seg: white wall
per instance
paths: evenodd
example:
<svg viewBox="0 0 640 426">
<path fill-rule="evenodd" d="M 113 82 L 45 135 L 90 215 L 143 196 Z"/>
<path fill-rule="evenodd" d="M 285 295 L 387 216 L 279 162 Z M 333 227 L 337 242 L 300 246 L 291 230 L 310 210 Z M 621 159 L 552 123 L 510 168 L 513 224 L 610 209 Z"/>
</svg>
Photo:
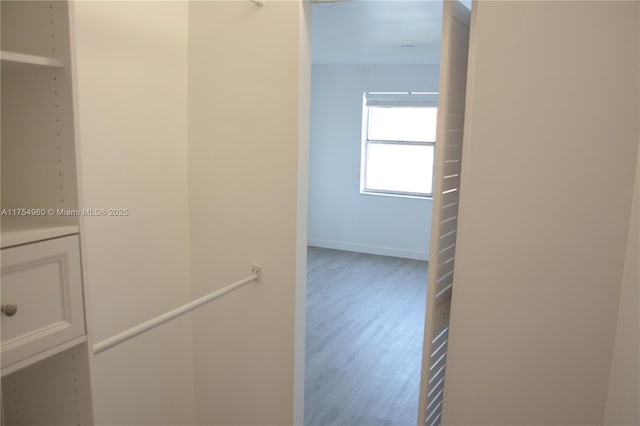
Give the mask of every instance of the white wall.
<svg viewBox="0 0 640 426">
<path fill-rule="evenodd" d="M 196 419 L 198 424 L 217 425 L 293 424 L 294 381 L 304 378 L 294 374 L 294 363 L 296 320 L 304 323 L 295 301 L 304 300 L 304 282 L 295 283 L 305 272 L 304 257 L 296 258 L 301 246 L 297 233 L 304 228 L 305 204 L 303 188 L 297 187 L 298 176 L 306 176 L 306 150 L 308 135 L 303 124 L 308 118 L 308 108 L 299 109 L 299 102 L 309 96 L 299 88 L 299 82 L 309 81 L 300 63 L 308 56 L 308 47 L 301 39 L 307 31 L 301 2 L 268 1 L 263 8 L 249 2 L 191 2 L 189 12 L 189 183 L 191 219 L 191 259 L 194 297 L 248 275 L 251 262 L 263 264 L 262 282 L 241 289 L 194 314 L 194 350 Z M 298 347 L 297 357 L 304 356 Z"/>
<path fill-rule="evenodd" d="M 470 69 L 458 240 L 443 423 L 451 425 L 576 424 L 603 424 L 628 231 L 638 140 L 638 3 L 629 2 L 480 2 L 474 5 L 471 38 Z"/>
<path fill-rule="evenodd" d="M 81 207 L 127 207 L 132 214 L 124 218 L 83 219 L 82 229 L 85 282 L 90 293 L 91 344 L 105 338 L 198 296 L 250 274 L 250 263 L 263 264 L 262 281 L 235 292 L 189 316 L 163 326 L 91 359 L 96 421 L 97 425 L 240 424 L 290 424 L 302 421 L 304 366 L 304 291 L 307 204 L 306 193 L 310 75 L 307 7 L 300 2 L 269 2 L 263 7 L 247 2 L 80 2 L 73 4 L 74 45 L 80 149 Z"/>
<path fill-rule="evenodd" d="M 640 424 L 640 267 L 640 252 L 639 248 L 640 232 L 640 149 L 636 167 L 636 178 L 633 204 L 628 235 L 623 281 L 620 297 L 615 343 L 610 375 L 604 425 L 633 425 Z"/>
<path fill-rule="evenodd" d="M 421 259 L 427 259 L 430 235 L 431 211 L 432 200 L 401 198 L 360 194 L 360 160 L 362 113 L 362 96 L 364 91 L 437 91 L 439 65 L 355 66 L 340 66 L 315 65 L 312 69 L 311 138 L 309 173 L 309 245 L 363 252 Z"/>
<path fill-rule="evenodd" d="M 183 2 L 72 2 L 72 19 L 75 66 L 81 208 L 129 208 L 128 217 L 89 217 L 81 219 L 82 252 L 85 284 L 90 296 L 89 317 L 92 344 L 190 300 L 190 290 L 187 173 L 187 5 Z M 185 317 L 91 358 L 95 420 L 97 425 L 150 425 L 191 424 L 193 420 L 193 385 L 191 320 Z"/>
<path fill-rule="evenodd" d="M 640 205 L 640 148 L 636 164 L 636 177 L 627 243 L 625 264 L 619 306 L 615 343 L 610 373 L 604 424 L 609 425 L 623 425 L 640 424 Z M 640 74 L 640 61 L 637 69 Z M 640 7 L 638 11 L 640 20 Z"/>
</svg>

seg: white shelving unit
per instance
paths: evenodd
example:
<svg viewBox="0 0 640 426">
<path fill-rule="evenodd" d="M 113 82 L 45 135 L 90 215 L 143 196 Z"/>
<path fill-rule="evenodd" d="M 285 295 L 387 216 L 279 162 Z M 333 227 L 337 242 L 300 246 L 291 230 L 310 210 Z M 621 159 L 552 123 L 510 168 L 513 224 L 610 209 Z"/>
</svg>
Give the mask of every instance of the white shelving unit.
<svg viewBox="0 0 640 426">
<path fill-rule="evenodd" d="M 0 245 L 2 249 L 2 304 L 14 306 L 2 311 L 2 425 L 35 425 L 40 424 L 93 425 L 87 337 L 80 261 L 78 216 L 56 215 L 61 211 L 77 210 L 78 206 L 72 83 L 70 68 L 68 5 L 66 1 L 36 1 L 4 0 L 0 3 L 1 11 L 1 159 Z"/>
<path fill-rule="evenodd" d="M 2 231 L 1 248 L 6 248 L 45 240 L 49 239 L 62 237 L 79 233 L 79 228 L 77 224 L 63 224 L 47 218 L 37 218 L 22 216 L 4 216 L 1 221 Z"/>
<path fill-rule="evenodd" d="M 38 209 L 42 210 L 77 209 L 77 187 L 73 109 L 72 82 L 69 68 L 64 65 L 69 63 L 69 39 L 67 2 L 61 1 L 10 1 L 2 1 L 1 39 L 2 43 L 0 55 L 2 72 L 1 91 L 2 110 L 1 181 L 1 209 Z M 0 222 L 2 247 L 6 247 L 8 240 L 16 236 L 15 230 L 20 229 L 19 244 L 29 243 L 25 236 L 37 241 L 42 239 L 42 229 L 78 224 L 78 217 L 58 217 L 54 215 L 20 218 L 14 218 L 3 213 Z"/>
</svg>

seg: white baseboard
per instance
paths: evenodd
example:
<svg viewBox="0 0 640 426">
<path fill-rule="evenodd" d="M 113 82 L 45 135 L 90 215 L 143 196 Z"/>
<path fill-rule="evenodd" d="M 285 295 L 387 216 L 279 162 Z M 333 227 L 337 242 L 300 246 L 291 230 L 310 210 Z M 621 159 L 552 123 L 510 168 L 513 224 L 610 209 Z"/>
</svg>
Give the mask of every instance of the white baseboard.
<svg viewBox="0 0 640 426">
<path fill-rule="evenodd" d="M 324 240 L 308 239 L 308 246 L 348 251 L 371 254 L 396 257 L 426 261 L 429 259 L 429 251 L 425 252 L 387 247 L 366 245 L 363 244 Z"/>
</svg>

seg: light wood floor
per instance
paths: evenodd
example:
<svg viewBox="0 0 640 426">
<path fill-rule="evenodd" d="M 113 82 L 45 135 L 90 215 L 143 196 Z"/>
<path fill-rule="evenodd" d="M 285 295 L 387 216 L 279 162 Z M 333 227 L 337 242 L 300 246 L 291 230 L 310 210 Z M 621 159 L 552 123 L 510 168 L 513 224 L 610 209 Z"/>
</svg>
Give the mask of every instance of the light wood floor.
<svg viewBox="0 0 640 426">
<path fill-rule="evenodd" d="M 305 426 L 352 425 L 371 426 L 384 425 L 410 426 L 416 425 L 426 292 L 427 262 L 310 247 L 308 251 L 305 398 Z"/>
</svg>

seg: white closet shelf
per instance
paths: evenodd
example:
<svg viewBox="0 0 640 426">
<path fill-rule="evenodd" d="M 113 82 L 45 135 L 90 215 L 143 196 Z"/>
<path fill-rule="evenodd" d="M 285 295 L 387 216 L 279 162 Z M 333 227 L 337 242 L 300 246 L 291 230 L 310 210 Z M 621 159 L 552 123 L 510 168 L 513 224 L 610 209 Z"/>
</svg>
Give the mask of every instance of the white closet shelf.
<svg viewBox="0 0 640 426">
<path fill-rule="evenodd" d="M 79 233 L 79 226 L 72 224 L 66 224 L 54 221 L 46 217 L 10 216 L 5 216 L 0 219 L 0 226 L 1 230 L 0 239 L 0 246 L 3 248 L 45 240 Z"/>
<path fill-rule="evenodd" d="M 3 70 L 4 69 L 34 68 L 63 68 L 64 64 L 62 60 L 56 58 L 26 54 L 1 50 L 0 55 Z"/>
</svg>

